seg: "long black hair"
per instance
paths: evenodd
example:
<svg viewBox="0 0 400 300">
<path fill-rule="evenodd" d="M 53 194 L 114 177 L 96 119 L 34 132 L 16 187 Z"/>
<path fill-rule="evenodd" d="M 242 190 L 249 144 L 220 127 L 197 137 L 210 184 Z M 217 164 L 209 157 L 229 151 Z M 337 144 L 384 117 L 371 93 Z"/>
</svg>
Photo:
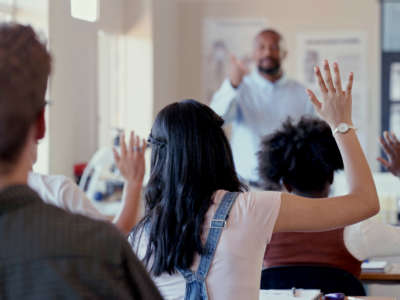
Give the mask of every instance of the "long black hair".
<svg viewBox="0 0 400 300">
<path fill-rule="evenodd" d="M 334 171 L 343 169 L 343 163 L 341 155 L 331 130 L 328 124 L 320 119 L 309 117 L 302 117 L 298 123 L 294 124 L 290 118 L 274 133 L 263 138 L 261 145 L 261 149 L 258 153 L 259 171 L 259 175 L 263 182 L 265 189 L 281 189 L 283 181 L 297 190 L 306 193 L 320 192 L 330 180 L 333 180 Z"/>
<path fill-rule="evenodd" d="M 167 106 L 159 112 L 152 127 L 149 142 L 152 148 L 150 178 L 145 192 L 146 206 L 146 212 L 144 217 L 135 228 L 132 233 L 132 240 L 135 241 L 142 230 L 146 231 L 149 241 L 144 259 L 145 264 L 149 263 L 150 257 L 153 261 L 151 268 L 152 273 L 157 276 L 164 272 L 174 273 L 177 267 L 186 269 L 191 267 L 196 253 L 203 254 L 203 246 L 201 240 L 202 229 L 205 215 L 211 205 L 214 192 L 221 189 L 232 191 L 241 191 L 247 189 L 238 179 L 235 169 L 230 146 L 222 128 L 223 120 L 208 107 L 194 100 L 185 100 Z"/>
</svg>

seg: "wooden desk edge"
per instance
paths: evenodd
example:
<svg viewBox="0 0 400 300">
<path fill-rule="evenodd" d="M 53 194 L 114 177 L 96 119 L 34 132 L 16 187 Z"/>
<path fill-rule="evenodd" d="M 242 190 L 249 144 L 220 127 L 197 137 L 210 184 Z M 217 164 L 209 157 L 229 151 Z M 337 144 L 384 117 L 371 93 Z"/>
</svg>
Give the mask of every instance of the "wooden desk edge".
<svg viewBox="0 0 400 300">
<path fill-rule="evenodd" d="M 364 297 L 356 296 L 358 297 L 354 297 L 358 299 L 373 300 L 396 300 L 396 298 L 394 297 L 387 297 L 371 296 Z M 347 296 L 346 299 L 347 300 Z"/>
<path fill-rule="evenodd" d="M 400 281 L 400 274 L 381 273 L 362 273 L 360 276 L 360 280 L 365 281 Z"/>
</svg>

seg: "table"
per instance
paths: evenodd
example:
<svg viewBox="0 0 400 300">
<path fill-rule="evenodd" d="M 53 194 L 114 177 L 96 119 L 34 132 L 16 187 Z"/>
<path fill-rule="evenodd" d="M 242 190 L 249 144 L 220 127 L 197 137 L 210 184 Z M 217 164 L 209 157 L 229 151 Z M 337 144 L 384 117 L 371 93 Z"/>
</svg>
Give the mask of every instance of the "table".
<svg viewBox="0 0 400 300">
<path fill-rule="evenodd" d="M 354 297 L 358 299 L 373 300 L 397 300 L 393 297 L 382 297 L 373 296 L 369 297 Z"/>
<path fill-rule="evenodd" d="M 365 283 L 370 283 L 389 284 L 393 284 L 395 283 L 400 284 L 400 264 L 398 263 L 392 263 L 391 266 L 391 270 L 390 268 L 388 272 L 382 273 L 361 273 L 360 278 L 360 280 L 364 282 Z"/>
<path fill-rule="evenodd" d="M 361 281 L 365 281 L 368 282 L 370 281 L 382 283 L 389 283 L 396 282 L 400 283 L 400 274 L 396 273 L 397 274 L 387 273 L 362 273 L 360 277 Z"/>
</svg>

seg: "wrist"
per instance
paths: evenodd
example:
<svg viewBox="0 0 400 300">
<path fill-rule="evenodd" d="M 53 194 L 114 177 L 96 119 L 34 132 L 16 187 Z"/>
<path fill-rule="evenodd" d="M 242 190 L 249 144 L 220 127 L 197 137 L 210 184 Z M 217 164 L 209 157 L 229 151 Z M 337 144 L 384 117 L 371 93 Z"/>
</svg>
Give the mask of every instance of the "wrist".
<svg viewBox="0 0 400 300">
<path fill-rule="evenodd" d="M 134 179 L 125 180 L 125 188 L 131 190 L 141 190 L 143 183 L 143 179 L 136 179 L 132 178 Z"/>
<path fill-rule="evenodd" d="M 350 127 L 354 127 L 354 125 L 352 121 L 350 120 L 346 121 L 334 121 L 328 122 L 328 123 L 332 130 L 333 131 L 338 128 L 340 124 L 346 124 L 350 126 Z"/>
<path fill-rule="evenodd" d="M 230 80 L 230 85 L 231 83 L 232 88 L 237 89 L 239 86 L 241 82 L 242 81 L 236 81 Z"/>
<path fill-rule="evenodd" d="M 335 137 L 336 134 L 345 134 L 349 132 L 351 130 L 356 130 L 356 126 L 355 128 L 352 124 L 342 122 L 337 125 L 337 127 L 332 129 L 332 133 Z"/>
</svg>

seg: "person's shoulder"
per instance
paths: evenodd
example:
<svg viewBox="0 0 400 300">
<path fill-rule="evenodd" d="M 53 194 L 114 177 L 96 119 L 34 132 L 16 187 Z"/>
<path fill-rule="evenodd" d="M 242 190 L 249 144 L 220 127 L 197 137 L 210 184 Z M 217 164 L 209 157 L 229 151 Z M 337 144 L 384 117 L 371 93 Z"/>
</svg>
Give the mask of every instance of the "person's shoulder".
<svg viewBox="0 0 400 300">
<path fill-rule="evenodd" d="M 272 198 L 280 198 L 281 194 L 281 192 L 277 191 L 266 191 L 261 189 L 255 188 L 251 188 L 250 190 L 241 192 L 241 196 L 245 199 L 256 198 L 263 198 L 267 199 Z"/>
<path fill-rule="evenodd" d="M 65 200 L 61 195 L 64 191 L 75 191 L 79 189 L 77 185 L 73 180 L 66 176 L 62 175 L 47 175 L 39 173 L 34 172 L 30 172 L 28 176 L 28 185 L 38 193 L 44 202 L 58 206 L 63 208 L 67 208 L 67 204 L 62 202 Z"/>
<path fill-rule="evenodd" d="M 99 220 L 95 220 L 80 214 L 75 214 L 53 205 L 46 203 L 42 201 L 38 201 L 35 204 L 36 208 L 35 209 L 37 214 L 41 217 L 47 216 L 46 220 L 55 224 L 51 224 L 57 227 L 58 230 L 68 230 L 73 231 L 76 233 L 81 233 L 86 230 L 95 229 L 108 234 L 119 233 L 119 231 L 113 226 L 107 222 Z"/>
<path fill-rule="evenodd" d="M 248 191 L 232 192 L 229 193 L 235 193 L 236 197 L 235 204 L 243 208 L 247 208 L 248 209 L 256 207 L 262 204 L 264 206 L 273 206 L 275 205 L 280 206 L 281 196 L 281 192 L 275 191 L 265 191 L 256 189 L 252 189 Z M 219 190 L 214 193 L 214 203 L 217 204 L 221 201 L 228 191 L 223 190 Z"/>
<path fill-rule="evenodd" d="M 72 180 L 66 176 L 64 175 L 49 175 L 36 172 L 32 172 L 29 172 L 28 179 L 29 182 L 36 182 L 41 181 L 46 183 L 50 183 L 61 182 L 59 183 L 68 182 L 72 182 Z"/>
<path fill-rule="evenodd" d="M 71 255 L 91 257 L 95 257 L 109 261 L 111 260 L 118 264 L 120 259 L 120 254 L 125 246 L 126 241 L 122 234 L 111 224 L 108 222 L 98 220 L 94 220 L 83 215 L 71 213 L 52 205 L 40 201 L 36 203 L 34 219 L 41 220 L 40 222 L 33 222 L 37 225 L 31 228 L 33 235 L 36 231 L 40 231 L 48 237 L 47 242 L 49 249 L 61 255 Z"/>
<path fill-rule="evenodd" d="M 45 189 L 49 191 L 52 190 L 56 192 L 64 188 L 78 188 L 74 181 L 68 177 L 63 175 L 48 175 L 34 172 L 30 172 L 28 176 L 28 185 L 35 190 Z"/>
</svg>

